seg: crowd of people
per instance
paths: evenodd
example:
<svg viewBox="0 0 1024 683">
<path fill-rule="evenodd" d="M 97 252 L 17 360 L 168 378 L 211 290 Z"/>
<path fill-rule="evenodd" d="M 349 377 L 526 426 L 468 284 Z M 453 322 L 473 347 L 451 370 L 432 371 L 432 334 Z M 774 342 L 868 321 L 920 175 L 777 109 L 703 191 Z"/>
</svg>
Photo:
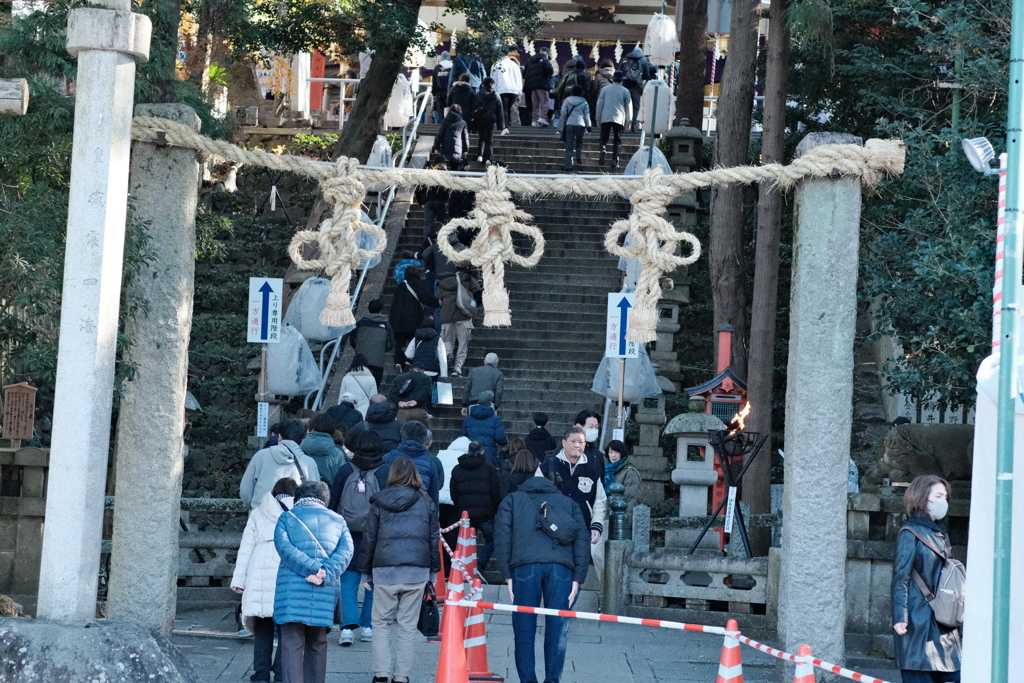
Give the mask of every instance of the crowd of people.
<svg viewBox="0 0 1024 683">
<path fill-rule="evenodd" d="M 609 58 L 602 59 L 589 69 L 582 57 L 574 56 L 562 64 L 557 74 L 546 47 L 542 47 L 523 64 L 518 47 L 510 47 L 506 56 L 492 63 L 489 76 L 480 55 L 459 55 L 453 59 L 447 51 L 442 53 L 432 75 L 433 120 L 441 125 L 433 145 L 436 161 L 449 170 L 464 170 L 475 155 L 477 163 L 494 164 L 493 137 L 495 129 L 507 135 L 511 126 L 555 127 L 565 143 L 565 171 L 572 171 L 582 160 L 582 147 L 585 136 L 593 127 L 600 127 L 601 165 L 607 164 L 607 141 L 612 140 L 611 168 L 618 168 L 622 131 L 638 132 L 644 123 L 639 119 L 641 98 L 646 82 L 658 77 L 656 71 L 638 46 L 624 56 L 618 65 Z M 478 137 L 476 153 L 471 152 L 469 132 L 475 132 Z"/>
<path fill-rule="evenodd" d="M 547 431 L 548 415 L 536 412 L 529 433 L 509 439 L 497 410 L 505 381 L 491 353 L 486 364 L 469 373 L 466 391 L 481 389 L 475 399 L 467 399 L 461 437 L 435 455 L 432 431 L 418 417 L 429 408 L 429 393 L 415 386 L 419 377 L 431 384 L 418 365 L 394 379 L 390 395 L 373 394 L 362 412 L 349 393 L 339 404 L 304 419 L 289 416 L 273 427 L 266 445 L 249 460 L 238 494 L 251 510 L 243 535 L 231 587 L 242 595 L 241 619 L 253 638 L 253 680 L 324 683 L 328 632 L 338 626 L 340 646 L 351 646 L 358 639 L 372 643 L 373 683 L 406 683 L 413 673 L 417 621 L 425 589 L 445 564 L 438 550 L 440 528 L 466 513 L 477 537 L 480 571 L 494 565 L 515 604 L 569 609 L 593 562 L 600 574 L 607 521 L 606 490 L 614 483 L 625 483 L 629 510 L 638 502 L 640 479 L 623 442 L 611 441 L 605 456 L 598 445 L 597 414 L 585 409 L 559 440 Z M 535 681 L 533 654 L 536 617 L 517 614 L 513 617 L 517 667 L 522 681 Z M 548 617 L 545 639 L 545 680 L 557 680 L 565 658 L 565 619 Z M 372 378 L 365 360 L 359 366 Z"/>
</svg>

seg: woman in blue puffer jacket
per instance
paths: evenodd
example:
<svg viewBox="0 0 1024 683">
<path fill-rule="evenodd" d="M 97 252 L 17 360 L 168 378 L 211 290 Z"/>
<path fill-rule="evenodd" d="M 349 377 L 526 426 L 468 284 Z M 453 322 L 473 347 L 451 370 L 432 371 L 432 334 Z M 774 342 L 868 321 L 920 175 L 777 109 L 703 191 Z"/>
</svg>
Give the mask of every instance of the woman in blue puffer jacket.
<svg viewBox="0 0 1024 683">
<path fill-rule="evenodd" d="M 326 672 L 326 635 L 334 623 L 334 613 L 340 588 L 340 577 L 348 565 L 353 553 L 353 542 L 343 517 L 327 509 L 330 489 L 322 482 L 307 481 L 297 488 L 293 510 L 281 514 L 276 525 L 274 542 L 281 559 L 277 577 L 274 605 L 274 619 L 279 626 L 282 676 L 285 683 L 324 683 Z"/>
</svg>

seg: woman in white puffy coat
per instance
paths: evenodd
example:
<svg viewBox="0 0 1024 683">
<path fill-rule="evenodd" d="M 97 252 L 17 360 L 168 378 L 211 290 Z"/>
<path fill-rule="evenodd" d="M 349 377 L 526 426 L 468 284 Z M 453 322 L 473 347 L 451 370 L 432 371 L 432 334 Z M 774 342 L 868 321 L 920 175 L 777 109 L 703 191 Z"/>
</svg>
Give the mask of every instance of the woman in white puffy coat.
<svg viewBox="0 0 1024 683">
<path fill-rule="evenodd" d="M 511 47 L 507 56 L 494 64 L 491 69 L 490 76 L 495 82 L 494 88 L 501 100 L 504 111 L 505 127 L 509 127 L 511 119 L 511 112 L 516 100 L 523 91 L 523 79 L 518 50 Z"/>
<path fill-rule="evenodd" d="M 272 659 L 275 626 L 273 616 L 276 583 L 280 559 L 274 543 L 274 535 L 278 519 L 283 512 L 293 506 L 293 498 L 297 485 L 292 478 L 283 478 L 276 482 L 272 490 L 265 494 L 258 507 L 251 512 L 241 540 L 231 584 L 231 588 L 242 595 L 242 617 L 244 625 L 254 636 L 253 670 L 252 681 L 270 681 L 272 670 L 277 681 L 281 677 L 280 649 Z"/>
<path fill-rule="evenodd" d="M 356 409 L 365 417 L 370 402 L 370 398 L 378 393 L 378 386 L 364 355 L 356 353 L 346 374 L 343 379 L 339 393 L 339 403 L 343 400 L 346 394 L 350 394 Z"/>
</svg>

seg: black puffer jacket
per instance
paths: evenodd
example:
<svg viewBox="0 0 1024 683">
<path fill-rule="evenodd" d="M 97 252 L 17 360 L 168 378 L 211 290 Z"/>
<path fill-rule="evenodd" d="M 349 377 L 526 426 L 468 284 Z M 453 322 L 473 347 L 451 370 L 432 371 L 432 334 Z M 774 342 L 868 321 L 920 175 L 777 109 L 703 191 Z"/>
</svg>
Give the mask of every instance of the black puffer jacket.
<svg viewBox="0 0 1024 683">
<path fill-rule="evenodd" d="M 497 124 L 498 129 L 506 128 L 506 124 L 504 120 L 504 109 L 500 99 L 493 89 L 482 88 L 474 97 L 471 123 L 476 129 L 483 125 L 490 125 Z"/>
<path fill-rule="evenodd" d="M 893 624 L 907 622 L 907 632 L 904 636 L 894 635 L 896 666 L 901 669 L 942 672 L 961 671 L 961 645 L 959 631 L 938 624 L 922 592 L 911 577 L 911 568 L 915 568 L 931 591 L 936 587 L 942 567 L 942 559 L 907 530 L 898 533 L 893 565 L 892 590 Z M 945 527 L 927 517 L 914 516 L 905 523 L 937 548 L 949 551 L 948 534 Z"/>
<path fill-rule="evenodd" d="M 458 463 L 451 472 L 450 491 L 455 508 L 459 512 L 467 512 L 474 527 L 494 519 L 500 500 L 500 489 L 498 473 L 494 465 L 487 461 L 483 453 L 467 453 L 459 457 Z"/>
<path fill-rule="evenodd" d="M 447 102 L 448 106 L 457 105 L 462 109 L 462 118 L 468 122 L 471 120 L 475 95 L 474 91 L 470 84 L 465 82 L 456 82 L 449 91 Z"/>
<path fill-rule="evenodd" d="M 436 507 L 424 492 L 408 487 L 385 488 L 373 496 L 364 531 L 358 567 L 361 574 L 371 574 L 374 567 L 408 566 L 427 567 L 433 574 L 440 570 L 438 513 Z"/>
<path fill-rule="evenodd" d="M 345 401 L 328 409 L 327 413 L 335 422 L 343 425 L 346 430 L 350 430 L 357 424 L 363 420 L 362 414 L 355 408 L 354 404 L 347 401 Z"/>
<path fill-rule="evenodd" d="M 547 56 L 541 53 L 537 53 L 531 57 L 525 68 L 524 77 L 524 91 L 528 92 L 539 89 L 548 91 L 551 87 L 551 81 L 554 71 L 553 67 Z"/>
<path fill-rule="evenodd" d="M 415 335 L 415 340 L 416 344 L 413 362 L 422 364 L 424 371 L 429 373 L 439 374 L 441 369 L 438 353 L 438 345 L 440 338 L 435 328 L 431 327 L 424 327 L 416 330 Z"/>
<path fill-rule="evenodd" d="M 401 431 L 403 424 L 396 419 L 398 409 L 395 404 L 386 401 L 378 403 L 373 403 L 368 407 L 365 420 L 358 423 L 349 431 L 349 437 L 362 430 L 368 430 L 374 432 L 380 437 L 383 452 L 389 452 L 395 449 L 402 440 Z"/>
<path fill-rule="evenodd" d="M 590 561 L 590 535 L 584 523 L 578 506 L 569 498 L 565 496 L 548 480 L 542 477 L 533 477 L 520 486 L 518 491 L 508 496 L 501 502 L 495 522 L 495 557 L 503 578 L 510 578 L 512 569 L 526 564 L 545 563 L 561 564 L 573 571 L 573 580 L 582 584 L 586 578 Z M 576 525 L 575 541 L 570 545 L 558 545 L 537 526 L 537 513 L 543 501 L 571 516 Z"/>
<path fill-rule="evenodd" d="M 501 498 L 503 499 L 518 490 L 521 485 L 535 476 L 534 472 L 510 472 L 501 472 L 499 476 L 499 483 Z"/>
</svg>

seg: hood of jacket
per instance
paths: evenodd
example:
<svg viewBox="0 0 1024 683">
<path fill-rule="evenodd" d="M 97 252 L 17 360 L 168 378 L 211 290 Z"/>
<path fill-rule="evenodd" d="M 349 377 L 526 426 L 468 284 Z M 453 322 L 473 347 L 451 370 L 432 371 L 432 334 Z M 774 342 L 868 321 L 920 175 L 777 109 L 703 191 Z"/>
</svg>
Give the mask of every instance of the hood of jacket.
<svg viewBox="0 0 1024 683">
<path fill-rule="evenodd" d="M 349 460 L 352 466 L 364 472 L 375 469 L 384 465 L 383 454 L 379 451 L 354 451 Z"/>
<path fill-rule="evenodd" d="M 548 60 L 548 57 L 539 52 L 532 56 L 528 62 L 530 64 L 541 62 L 543 60 Z"/>
<path fill-rule="evenodd" d="M 561 491 L 547 478 L 540 476 L 533 476 L 521 485 L 518 490 L 527 493 L 557 493 L 561 494 Z"/>
<path fill-rule="evenodd" d="M 390 423 L 396 419 L 398 408 L 387 400 L 382 402 L 370 404 L 367 410 L 365 418 L 367 422 L 378 424 L 386 424 Z"/>
<path fill-rule="evenodd" d="M 469 91 L 470 94 L 472 94 L 472 86 L 467 82 L 459 81 L 452 85 L 451 90 L 454 91 L 457 89 L 462 90 Z M 455 96 L 458 97 L 458 95 Z"/>
<path fill-rule="evenodd" d="M 420 442 L 412 440 L 403 440 L 395 450 L 400 456 L 405 456 L 414 459 L 429 453 Z"/>
<path fill-rule="evenodd" d="M 629 58 L 638 60 L 643 58 L 643 51 L 639 47 L 635 47 L 627 56 Z"/>
<path fill-rule="evenodd" d="M 423 495 L 421 491 L 408 487 L 391 487 L 383 490 L 374 495 L 371 499 L 371 503 L 376 504 L 380 507 L 391 512 L 402 512 L 407 510 L 413 506 Z"/>
<path fill-rule="evenodd" d="M 264 494 L 259 506 L 252 514 L 258 514 L 267 520 L 271 525 L 275 525 L 283 510 L 277 499 L 269 491 Z M 285 496 L 282 500 L 289 509 L 293 508 L 294 502 L 292 496 Z"/>
<path fill-rule="evenodd" d="M 486 459 L 484 453 L 468 453 L 467 453 L 459 457 L 458 460 L 459 465 L 468 470 L 475 470 L 482 466 Z"/>
<path fill-rule="evenodd" d="M 496 414 L 495 410 L 490 406 L 479 404 L 473 404 L 469 410 L 469 416 L 481 420 L 489 419 Z"/>
<path fill-rule="evenodd" d="M 375 323 L 384 323 L 388 322 L 388 316 L 382 313 L 370 313 L 365 316 L 365 319 L 371 321 Z"/>
<path fill-rule="evenodd" d="M 439 63 L 440 66 L 445 69 L 451 69 L 453 65 L 453 62 L 449 59 L 447 60 L 441 60 Z"/>
<path fill-rule="evenodd" d="M 439 336 L 435 328 L 430 327 L 428 328 L 420 328 L 416 330 L 415 337 L 418 341 L 428 341 L 436 338 Z"/>
<path fill-rule="evenodd" d="M 449 125 L 462 121 L 463 117 L 459 114 L 453 111 L 449 111 L 445 117 L 445 121 L 449 123 Z M 452 88 L 457 87 L 456 85 Z"/>
<path fill-rule="evenodd" d="M 606 66 L 598 70 L 597 72 L 611 80 L 614 75 L 615 68 L 611 66 Z"/>
<path fill-rule="evenodd" d="M 489 88 L 485 85 L 482 85 L 478 93 L 478 94 L 482 101 L 487 102 L 492 102 L 498 97 L 496 92 L 493 87 Z"/>
<path fill-rule="evenodd" d="M 325 433 L 319 432 L 311 432 L 306 435 L 301 448 L 306 455 L 314 458 L 332 456 L 338 447 L 331 436 Z"/>
<path fill-rule="evenodd" d="M 293 441 L 289 440 L 282 440 L 279 444 L 272 446 L 268 449 L 271 456 L 277 465 L 286 465 L 292 463 L 295 458 L 293 451 L 296 453 L 303 453 L 301 447 Z"/>
</svg>

